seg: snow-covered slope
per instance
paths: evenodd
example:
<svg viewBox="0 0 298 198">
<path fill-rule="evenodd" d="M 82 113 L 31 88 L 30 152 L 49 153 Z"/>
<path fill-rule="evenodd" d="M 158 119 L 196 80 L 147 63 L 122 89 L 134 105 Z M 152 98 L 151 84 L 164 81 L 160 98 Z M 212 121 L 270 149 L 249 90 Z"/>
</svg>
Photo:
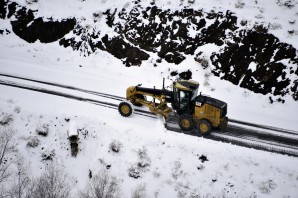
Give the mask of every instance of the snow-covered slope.
<svg viewBox="0 0 298 198">
<path fill-rule="evenodd" d="M 213 141 L 167 131 L 159 120 L 135 115 L 128 119 L 123 118 L 114 110 L 54 96 L 4 86 L 0 86 L 0 95 L 1 119 L 6 115 L 12 115 L 13 120 L 8 127 L 16 131 L 15 140 L 17 144 L 18 153 L 24 157 L 32 177 L 38 177 L 50 161 L 42 161 L 42 153 L 54 153 L 52 162 L 57 166 L 62 168 L 77 181 L 72 190 L 75 198 L 77 190 L 83 190 L 89 180 L 89 170 L 94 174 L 104 167 L 111 165 L 108 171 L 119 178 L 123 197 L 131 197 L 131 191 L 141 184 L 145 184 L 147 197 L 190 197 L 196 195 L 204 197 L 296 197 L 298 184 L 297 159 L 267 152 L 253 150 Z M 273 96 L 273 91 L 263 95 L 243 88 L 221 78 L 224 74 L 217 77 L 214 73 L 216 66 L 210 57 L 215 53 L 228 52 L 228 41 L 234 44 L 233 29 L 229 28 L 224 32 L 223 46 L 216 43 L 204 43 L 196 48 L 193 54 L 177 50 L 184 59 L 177 65 L 171 61 L 171 57 L 159 53 L 162 47 L 157 46 L 156 50 L 144 49 L 144 45 L 133 43 L 128 34 L 124 41 L 127 48 L 120 50 L 119 46 L 106 42 L 103 47 L 99 46 L 93 51 L 89 42 L 82 42 L 78 49 L 69 46 L 65 48 L 61 46 L 61 40 L 74 39 L 73 45 L 86 40 L 81 36 L 92 35 L 94 31 L 100 34 L 99 38 L 91 38 L 94 47 L 106 34 L 111 39 L 122 35 L 115 30 L 117 22 L 125 28 L 125 21 L 117 15 L 124 9 L 128 13 L 135 8 L 141 10 L 155 5 L 159 9 L 173 13 L 190 8 L 202 12 L 205 17 L 222 12 L 224 16 L 218 16 L 220 21 L 225 21 L 227 9 L 233 12 L 237 19 L 235 32 L 242 30 L 253 30 L 256 24 L 268 27 L 268 33 L 279 39 L 277 43 L 286 46 L 286 50 L 298 48 L 297 37 L 297 1 L 222 1 L 218 0 L 206 1 L 157 1 L 63 1 L 21 1 L 16 1 L 19 6 L 24 6 L 26 10 L 38 10 L 33 13 L 34 19 L 41 17 L 44 22 L 59 21 L 75 19 L 75 30 L 71 29 L 52 42 L 40 38 L 30 43 L 23 38 L 16 35 L 11 22 L 20 20 L 7 12 L 4 17 L 0 14 L 0 30 L 4 30 L 0 37 L 0 72 L 14 74 L 78 87 L 125 97 L 125 89 L 129 86 L 141 83 L 148 87 L 161 87 L 163 78 L 167 78 L 166 84 L 170 85 L 174 73 L 191 71 L 192 78 L 200 82 L 202 93 L 222 100 L 228 103 L 228 116 L 235 119 L 284 128 L 298 130 L 296 111 L 298 106 L 292 95 L 295 91 L 290 91 L 297 77 L 297 53 L 290 57 L 285 56 L 281 61 L 288 69 L 283 70 L 291 83 L 287 88 L 290 93 L 282 96 L 283 103 L 274 102 L 270 105 L 269 96 L 275 100 L 282 95 Z M 80 131 L 79 151 L 77 157 L 71 157 L 67 131 L 69 127 L 68 119 L 75 122 Z M 131 48 L 149 55 L 149 58 L 142 60 L 140 66 L 124 67 L 128 61 L 126 56 Z M 138 179 L 128 176 L 131 171 L 138 168 L 138 162 L 148 164 L 140 170 Z M 36 131 L 44 124 L 48 125 L 49 133 L 47 137 L 39 136 Z M 26 145 L 35 136 L 39 141 L 38 146 L 33 148 Z M 115 153 L 109 149 L 112 142 L 120 146 L 120 153 Z M 114 13 L 116 8 L 115 24 L 107 25 L 108 17 Z M 206 28 L 216 22 L 213 18 L 206 20 Z M 257 64 L 249 63 L 247 68 L 252 71 L 257 68 Z M 209 66 L 204 69 L 204 64 L 197 59 L 206 59 Z M 45 36 L 48 30 L 42 28 L 36 32 L 45 31 Z M 191 38 L 197 31 L 189 31 Z M 31 22 L 26 27 L 30 28 L 35 23 Z M 160 18 L 156 17 L 156 23 L 160 23 Z M 76 34 L 74 30 L 84 31 Z M 240 21 L 248 23 L 242 26 Z M 143 20 L 144 26 L 149 21 Z M 6 127 L 1 126 L 1 133 Z M 204 161 L 205 156 L 209 161 Z"/>
</svg>

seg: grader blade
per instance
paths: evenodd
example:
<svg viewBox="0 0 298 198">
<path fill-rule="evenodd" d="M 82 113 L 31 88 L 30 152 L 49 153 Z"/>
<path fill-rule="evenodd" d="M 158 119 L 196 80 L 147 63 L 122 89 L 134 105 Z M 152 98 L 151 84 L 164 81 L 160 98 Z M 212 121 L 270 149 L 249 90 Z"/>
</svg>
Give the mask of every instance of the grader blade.
<svg viewBox="0 0 298 198">
<path fill-rule="evenodd" d="M 165 124 L 166 129 L 178 132 L 181 132 L 181 129 L 179 125 L 179 119 L 178 115 L 175 115 L 175 113 L 171 112 L 168 117 L 165 121 L 166 121 Z"/>
</svg>

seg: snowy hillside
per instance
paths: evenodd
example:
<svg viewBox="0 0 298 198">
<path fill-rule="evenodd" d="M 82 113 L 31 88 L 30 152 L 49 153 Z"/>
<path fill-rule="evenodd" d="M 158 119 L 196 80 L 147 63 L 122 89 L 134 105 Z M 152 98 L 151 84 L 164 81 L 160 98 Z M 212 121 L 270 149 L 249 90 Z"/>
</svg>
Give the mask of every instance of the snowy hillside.
<svg viewBox="0 0 298 198">
<path fill-rule="evenodd" d="M 26 77 L 124 97 L 126 88 L 140 83 L 144 86 L 162 88 L 162 78 L 166 78 L 166 85 L 170 85 L 177 78 L 193 79 L 199 82 L 202 93 L 228 102 L 228 116 L 235 119 L 298 131 L 297 103 L 298 91 L 298 28 L 298 0 L 279 0 L 275 1 L 255 0 L 243 1 L 239 0 L 181 1 L 151 0 L 125 1 L 94 0 L 58 1 L 26 0 L 10 1 L 0 0 L 0 73 L 12 74 Z M 245 148 L 193 136 L 167 131 L 160 120 L 137 115 L 127 118 L 122 118 L 116 110 L 81 101 L 0 85 L 0 127 L 2 144 L 7 134 L 13 134 L 11 143 L 14 147 L 0 162 L 0 171 L 8 170 L 8 177 L 0 176 L 0 196 L 22 197 L 26 195 L 41 197 L 44 191 L 37 184 L 42 182 L 45 174 L 49 174 L 53 163 L 56 172 L 65 179 L 61 184 L 69 193 L 70 197 L 82 197 L 87 193 L 88 185 L 97 178 L 97 174 L 104 170 L 108 175 L 117 177 L 109 179 L 119 191 L 119 197 L 298 197 L 298 158 Z M 70 145 L 66 132 L 73 127 L 79 129 L 79 149 L 76 157 L 71 156 Z M 19 180 L 24 182 L 21 196 L 16 196 L 16 186 L 20 186 Z M 82 97 L 100 98 L 86 93 Z M 0 80 L 12 80 L 2 76 Z M 66 92 L 61 87 L 57 91 Z M 30 85 L 30 82 L 17 81 Z M 78 95 L 82 93 L 71 92 Z"/>
</svg>

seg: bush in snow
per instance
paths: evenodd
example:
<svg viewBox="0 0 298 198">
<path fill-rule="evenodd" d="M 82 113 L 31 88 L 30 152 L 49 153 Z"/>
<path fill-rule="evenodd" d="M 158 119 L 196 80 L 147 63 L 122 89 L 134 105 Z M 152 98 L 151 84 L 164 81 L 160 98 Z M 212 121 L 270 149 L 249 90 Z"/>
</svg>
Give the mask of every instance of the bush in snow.
<svg viewBox="0 0 298 198">
<path fill-rule="evenodd" d="M 0 130 L 0 184 L 3 182 L 7 181 L 11 175 L 12 174 L 10 168 L 11 170 L 12 160 L 11 155 L 14 153 L 15 149 L 15 144 L 13 138 L 15 133 L 13 130 L 6 128 Z"/>
<path fill-rule="evenodd" d="M 96 22 L 100 21 L 100 20 L 102 16 L 102 12 L 100 11 L 93 13 L 93 18 L 94 22 Z"/>
<path fill-rule="evenodd" d="M 139 160 L 139 161 L 131 166 L 128 171 L 129 171 L 129 176 L 135 178 L 139 178 L 141 172 L 145 172 L 148 171 L 151 164 L 151 160 L 148 154 L 146 147 L 142 147 L 144 148 L 138 150 L 137 152 Z"/>
<path fill-rule="evenodd" d="M 39 1 L 37 0 L 26 0 L 26 3 L 29 4 L 37 3 Z"/>
<path fill-rule="evenodd" d="M 138 150 L 138 155 L 139 159 L 138 166 L 141 168 L 145 168 L 150 166 L 151 162 L 151 160 L 149 156 L 148 157 L 148 153 L 146 147 L 142 147 L 144 148 Z"/>
<path fill-rule="evenodd" d="M 295 7 L 295 1 L 293 0 L 277 0 L 276 3 L 280 6 L 284 6 L 290 9 L 294 7 Z"/>
<path fill-rule="evenodd" d="M 173 169 L 172 170 L 172 174 L 171 174 L 174 179 L 178 179 L 178 177 L 185 175 L 185 173 L 182 169 L 182 163 L 179 161 L 175 161 L 175 164 Z"/>
<path fill-rule="evenodd" d="M 40 142 L 40 140 L 35 136 L 31 137 L 29 137 L 29 140 L 27 144 L 28 147 L 33 147 L 33 148 L 38 146 Z"/>
<path fill-rule="evenodd" d="M 247 25 L 248 21 L 246 19 L 242 19 L 240 22 L 241 25 L 243 26 Z"/>
<path fill-rule="evenodd" d="M 20 113 L 21 110 L 19 106 L 18 106 L 14 108 L 14 112 L 16 113 Z"/>
<path fill-rule="evenodd" d="M 110 174 L 105 168 L 102 168 L 97 174 L 93 175 L 86 187 L 85 190 L 79 192 L 79 197 L 82 198 L 120 198 L 120 189 L 119 180 L 115 177 L 111 175 Z"/>
<path fill-rule="evenodd" d="M 122 148 L 123 144 L 122 146 L 122 143 L 116 140 L 113 140 L 110 144 L 109 146 L 110 150 L 114 152 L 115 153 L 119 153 L 121 148 Z"/>
<path fill-rule="evenodd" d="M 130 177 L 137 179 L 137 178 L 141 177 L 140 174 L 141 171 L 140 170 L 138 166 L 134 164 L 135 165 L 133 165 L 128 169 L 128 173 Z"/>
<path fill-rule="evenodd" d="M 200 55 L 202 54 L 200 53 L 196 55 L 195 60 L 196 61 L 200 63 L 205 70 L 209 65 L 209 62 L 207 57 L 205 56 L 201 57 Z"/>
<path fill-rule="evenodd" d="M 53 151 L 44 151 L 42 154 L 42 160 L 45 161 L 49 160 L 53 160 L 53 158 L 55 155 L 55 150 L 51 150 Z"/>
<path fill-rule="evenodd" d="M 272 180 L 266 180 L 268 181 L 261 182 L 259 186 L 259 190 L 263 193 L 266 194 L 268 194 L 272 191 L 270 190 L 274 190 L 276 188 L 277 184 Z"/>
<path fill-rule="evenodd" d="M 261 19 L 265 17 L 261 14 L 258 14 L 254 17 L 257 19 Z"/>
<path fill-rule="evenodd" d="M 2 115 L 0 117 L 0 125 L 6 126 L 10 124 L 13 120 L 13 115 L 11 114 L 2 113 Z"/>
<path fill-rule="evenodd" d="M 43 124 L 42 124 L 36 128 L 36 133 L 37 131 L 38 135 L 47 136 L 49 131 L 49 125 L 45 123 Z"/>
<path fill-rule="evenodd" d="M 7 196 L 5 197 L 14 197 L 19 198 L 28 197 L 27 194 L 28 191 L 31 187 L 31 179 L 29 170 L 29 166 L 25 163 L 24 158 L 21 156 L 17 156 L 16 163 L 16 171 L 13 172 L 11 180 L 10 187 L 6 193 Z M 1 193 L 0 196 L 1 198 Z"/>
<path fill-rule="evenodd" d="M 264 24 L 260 24 L 256 23 L 253 28 L 256 32 L 261 33 L 267 33 L 268 31 L 268 27 L 264 26 Z"/>
<path fill-rule="evenodd" d="M 246 5 L 245 4 L 242 0 L 237 0 L 237 2 L 235 4 L 235 8 L 242 8 Z"/>
<path fill-rule="evenodd" d="M 282 28 L 281 24 L 277 23 L 269 23 L 268 29 L 269 28 L 270 30 L 274 30 L 281 29 Z"/>
<path fill-rule="evenodd" d="M 207 72 L 209 73 L 205 73 L 204 76 L 204 86 L 207 86 L 205 87 L 210 86 L 209 79 L 209 78 L 211 75 L 211 73 Z"/>
<path fill-rule="evenodd" d="M 136 189 L 133 190 L 132 193 L 131 197 L 134 198 L 145 198 L 146 196 L 146 186 L 145 184 L 141 184 L 137 186 Z"/>
<path fill-rule="evenodd" d="M 33 181 L 27 197 L 34 198 L 49 197 L 47 198 L 54 197 L 61 197 L 66 198 L 71 197 L 71 191 L 73 184 L 72 180 L 64 171 L 64 170 L 56 168 L 53 164 L 49 164 L 46 168 L 45 172 L 38 178 Z"/>
</svg>

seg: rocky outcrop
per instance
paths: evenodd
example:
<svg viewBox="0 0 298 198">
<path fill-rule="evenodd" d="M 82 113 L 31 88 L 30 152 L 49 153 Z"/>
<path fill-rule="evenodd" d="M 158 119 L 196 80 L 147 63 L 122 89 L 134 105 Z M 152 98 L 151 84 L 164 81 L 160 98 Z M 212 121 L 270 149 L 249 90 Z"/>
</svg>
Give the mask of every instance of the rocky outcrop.
<svg viewBox="0 0 298 198">
<path fill-rule="evenodd" d="M 222 53 L 214 53 L 211 57 L 212 62 L 215 67 L 212 71 L 215 75 L 220 77 L 244 88 L 246 88 L 256 93 L 266 94 L 271 93 L 274 95 L 284 96 L 290 93 L 291 89 L 290 90 L 291 77 L 289 75 L 297 77 L 297 68 L 287 66 L 283 59 L 288 63 L 296 65 L 298 64 L 298 59 L 296 49 L 291 45 L 285 43 L 281 43 L 278 38 L 270 34 L 253 30 L 240 32 L 241 37 L 236 37 L 234 38 L 237 42 L 230 44 L 222 50 Z"/>
<path fill-rule="evenodd" d="M 69 32 L 73 29 L 76 23 L 76 18 L 63 19 L 59 21 L 51 18 L 47 19 L 41 18 L 35 18 L 34 13 L 35 11 L 26 8 L 21 6 L 14 2 L 4 2 L 4 6 L 0 8 L 0 17 L 4 19 L 5 18 L 10 18 L 15 15 L 16 20 L 12 20 L 11 23 L 13 32 L 21 38 L 30 43 L 36 42 L 38 40 L 43 43 L 48 43 L 56 41 L 62 38 Z"/>
<path fill-rule="evenodd" d="M 83 27 L 73 18 L 58 20 L 39 18 L 34 17 L 35 11 L 20 6 L 16 3 L 0 0 L 1 4 L 0 11 L 0 18 L 10 18 L 15 15 L 16 20 L 11 21 L 12 28 L 15 34 L 30 43 L 39 40 L 44 43 L 58 41 L 61 46 L 80 51 L 82 56 L 87 56 L 99 50 L 106 51 L 122 61 L 125 66 L 141 66 L 143 61 L 148 60 L 150 53 L 154 53 L 160 58 L 152 61 L 153 66 L 157 66 L 163 60 L 169 63 L 173 63 L 173 69 L 171 75 L 178 76 L 175 67 L 185 60 L 187 55 L 193 56 L 204 69 L 209 68 L 214 75 L 254 92 L 264 94 L 271 94 L 281 97 L 291 94 L 294 100 L 298 100 L 298 59 L 297 50 L 292 45 L 280 42 L 278 38 L 268 32 L 266 27 L 262 25 L 255 25 L 253 29 L 245 28 L 247 21 L 240 21 L 241 28 L 237 26 L 237 17 L 232 11 L 221 12 L 197 10 L 187 7 L 176 10 L 163 9 L 151 2 L 150 6 L 142 7 L 138 0 L 134 2 L 134 6 L 130 9 L 126 8 L 120 9 L 108 9 L 100 16 L 104 16 L 107 27 L 114 31 L 113 36 L 101 33 L 96 27 Z M 203 52 L 198 52 L 197 48 L 207 44 L 216 44 L 220 50 L 215 51 L 210 57 L 200 57 Z M 191 65 L 190 70 L 180 73 L 179 78 L 188 79 L 192 77 Z M 0 30 L 0 34 L 10 33 L 6 30 Z"/>
</svg>

